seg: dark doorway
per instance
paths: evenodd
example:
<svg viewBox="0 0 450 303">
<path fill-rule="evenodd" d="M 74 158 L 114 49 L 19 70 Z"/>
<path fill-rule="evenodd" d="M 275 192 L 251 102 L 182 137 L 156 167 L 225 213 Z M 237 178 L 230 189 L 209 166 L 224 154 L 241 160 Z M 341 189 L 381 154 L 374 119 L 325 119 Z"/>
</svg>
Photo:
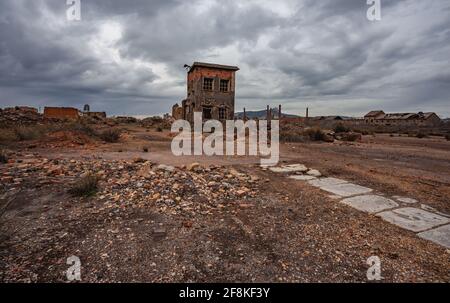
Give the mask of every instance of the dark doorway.
<svg viewBox="0 0 450 303">
<path fill-rule="evenodd" d="M 210 107 L 203 107 L 203 119 L 212 119 L 212 108 Z"/>
</svg>

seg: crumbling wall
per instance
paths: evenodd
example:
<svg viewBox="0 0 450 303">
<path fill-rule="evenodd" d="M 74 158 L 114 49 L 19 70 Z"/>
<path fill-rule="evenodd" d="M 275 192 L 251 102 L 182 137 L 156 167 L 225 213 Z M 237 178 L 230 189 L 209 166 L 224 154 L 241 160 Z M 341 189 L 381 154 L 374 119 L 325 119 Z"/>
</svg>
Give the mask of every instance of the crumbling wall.
<svg viewBox="0 0 450 303">
<path fill-rule="evenodd" d="M 47 118 L 63 119 L 76 120 L 79 118 L 79 113 L 78 109 L 74 108 L 62 107 L 45 107 L 44 110 L 44 117 Z"/>
<path fill-rule="evenodd" d="M 220 120 L 219 113 L 219 109 L 221 108 L 225 110 L 225 118 L 230 120 L 234 118 L 235 104 L 235 71 L 204 67 L 196 67 L 194 70 L 188 73 L 187 83 L 188 95 L 185 105 L 181 108 L 186 119 L 193 122 L 193 112 L 202 112 L 204 108 L 210 108 L 212 119 Z M 203 89 L 203 82 L 204 78 L 213 78 L 213 85 L 212 90 L 208 91 Z M 220 80 L 229 80 L 228 92 L 220 91 Z"/>
<path fill-rule="evenodd" d="M 84 113 L 84 115 L 88 115 L 87 116 L 92 118 L 101 120 L 102 119 L 106 119 L 106 116 L 107 118 L 106 112 L 88 112 Z"/>
</svg>

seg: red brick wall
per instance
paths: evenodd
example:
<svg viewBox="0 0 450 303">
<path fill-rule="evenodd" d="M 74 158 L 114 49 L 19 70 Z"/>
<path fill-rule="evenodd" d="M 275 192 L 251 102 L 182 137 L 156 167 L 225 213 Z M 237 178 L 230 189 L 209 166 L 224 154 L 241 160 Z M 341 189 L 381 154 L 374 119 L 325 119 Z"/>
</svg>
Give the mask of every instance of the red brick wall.
<svg viewBox="0 0 450 303">
<path fill-rule="evenodd" d="M 78 119 L 79 117 L 79 113 L 77 109 L 75 108 L 63 108 L 49 107 L 45 107 L 44 110 L 44 117 L 47 118 L 69 119 Z"/>
<path fill-rule="evenodd" d="M 194 83 L 198 80 L 199 80 L 203 77 L 209 78 L 213 78 L 217 77 L 221 79 L 228 80 L 230 80 L 231 85 L 230 90 L 230 91 L 234 91 L 234 81 L 233 81 L 235 71 L 227 70 L 220 70 L 211 68 L 203 67 L 195 67 L 195 68 L 192 72 L 188 73 L 188 91 L 193 88 L 192 87 L 193 83 Z"/>
</svg>

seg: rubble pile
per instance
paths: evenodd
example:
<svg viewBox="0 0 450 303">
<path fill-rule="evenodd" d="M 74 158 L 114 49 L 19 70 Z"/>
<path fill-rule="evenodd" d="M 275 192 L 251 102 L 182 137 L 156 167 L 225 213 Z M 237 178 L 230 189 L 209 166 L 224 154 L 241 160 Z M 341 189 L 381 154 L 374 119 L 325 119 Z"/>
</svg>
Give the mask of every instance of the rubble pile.
<svg viewBox="0 0 450 303">
<path fill-rule="evenodd" d="M 163 129 L 170 129 L 171 125 L 174 120 L 173 118 L 162 118 L 158 116 L 154 116 L 156 117 L 149 117 L 141 120 L 141 125 L 144 127 L 159 127 Z"/>
<path fill-rule="evenodd" d="M 255 196 L 258 177 L 241 173 L 232 168 L 227 168 L 216 166 L 205 168 L 196 163 L 185 167 L 177 168 L 167 165 L 157 165 L 139 158 L 132 161 L 93 159 L 77 160 L 59 159 L 51 160 L 41 157 L 36 154 L 18 154 L 8 155 L 8 163 L 0 165 L 0 191 L 5 192 L 31 186 L 36 187 L 59 184 L 66 185 L 68 190 L 70 183 L 88 173 L 95 173 L 100 179 L 100 189 L 94 198 L 104 203 L 105 208 L 112 208 L 125 209 L 129 207 L 157 207 L 158 211 L 173 213 L 181 212 L 186 213 L 193 212 L 207 214 L 211 208 L 222 207 L 228 203 L 234 203 L 242 199 Z"/>
<path fill-rule="evenodd" d="M 120 124 L 130 124 L 137 123 L 138 121 L 138 119 L 134 117 L 120 116 L 116 117 L 107 119 L 111 122 L 114 122 Z"/>
<path fill-rule="evenodd" d="M 39 122 L 43 122 L 44 118 L 42 114 L 38 113 L 38 112 L 35 108 L 27 107 L 14 107 L 10 108 L 0 109 L 0 127 L 5 127 L 21 125 L 30 125 L 35 124 Z"/>
</svg>

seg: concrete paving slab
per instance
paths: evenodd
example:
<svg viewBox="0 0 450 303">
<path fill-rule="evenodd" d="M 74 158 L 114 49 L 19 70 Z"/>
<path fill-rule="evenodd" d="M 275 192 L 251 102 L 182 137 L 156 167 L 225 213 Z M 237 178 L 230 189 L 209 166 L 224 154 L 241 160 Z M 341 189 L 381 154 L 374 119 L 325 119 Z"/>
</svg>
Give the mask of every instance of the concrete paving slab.
<svg viewBox="0 0 450 303">
<path fill-rule="evenodd" d="M 445 213 L 440 212 L 434 208 L 424 204 L 421 204 L 420 207 L 422 209 L 436 214 L 440 215 L 444 217 L 450 218 L 450 215 L 449 215 Z"/>
<path fill-rule="evenodd" d="M 349 183 L 345 180 L 334 178 L 330 177 L 328 178 L 323 178 L 315 180 L 312 180 L 308 182 L 311 185 L 317 187 L 332 185 L 347 183 Z"/>
<path fill-rule="evenodd" d="M 321 175 L 321 174 L 318 170 L 314 169 L 309 169 L 311 170 L 307 171 L 307 175 L 313 176 L 316 177 L 320 177 Z"/>
<path fill-rule="evenodd" d="M 441 225 L 445 224 L 450 222 L 450 219 L 427 211 L 421 209 L 409 207 L 404 207 L 406 208 L 402 208 L 390 211 L 386 211 L 378 214 L 380 217 L 386 221 L 396 225 L 402 228 L 416 232 L 420 232 Z"/>
<path fill-rule="evenodd" d="M 293 164 L 289 165 L 285 165 L 280 167 L 270 167 L 269 169 L 274 172 L 279 173 L 301 172 L 306 172 L 308 169 L 305 165 L 301 164 Z"/>
<path fill-rule="evenodd" d="M 293 172 L 304 172 L 308 171 L 308 169 L 305 165 L 301 164 L 292 164 L 288 165 L 285 165 L 281 167 L 288 169 Z"/>
<path fill-rule="evenodd" d="M 450 248 L 450 225 L 445 225 L 434 229 L 419 233 L 418 236 L 424 239 L 426 239 L 448 248 Z"/>
<path fill-rule="evenodd" d="M 316 179 L 316 177 L 307 175 L 293 175 L 291 176 L 288 177 L 295 180 L 306 181 Z"/>
<path fill-rule="evenodd" d="M 358 185 L 350 183 L 342 183 L 340 184 L 335 184 L 323 186 L 320 186 L 320 189 L 324 190 L 339 196 L 346 197 L 357 195 L 360 195 L 368 193 L 372 191 L 372 189 Z M 307 182 L 311 182 L 313 181 L 309 181 Z"/>
<path fill-rule="evenodd" d="M 393 196 L 394 199 L 400 202 L 411 204 L 412 204 L 419 202 L 415 199 L 401 196 Z"/>
<path fill-rule="evenodd" d="M 376 213 L 385 210 L 393 208 L 400 206 L 395 202 L 382 196 L 376 195 L 362 195 L 344 199 L 340 202 L 364 212 L 371 213 Z"/>
<path fill-rule="evenodd" d="M 289 170 L 285 168 L 279 167 L 269 167 L 269 170 L 276 173 L 285 173 L 289 172 Z"/>
</svg>

